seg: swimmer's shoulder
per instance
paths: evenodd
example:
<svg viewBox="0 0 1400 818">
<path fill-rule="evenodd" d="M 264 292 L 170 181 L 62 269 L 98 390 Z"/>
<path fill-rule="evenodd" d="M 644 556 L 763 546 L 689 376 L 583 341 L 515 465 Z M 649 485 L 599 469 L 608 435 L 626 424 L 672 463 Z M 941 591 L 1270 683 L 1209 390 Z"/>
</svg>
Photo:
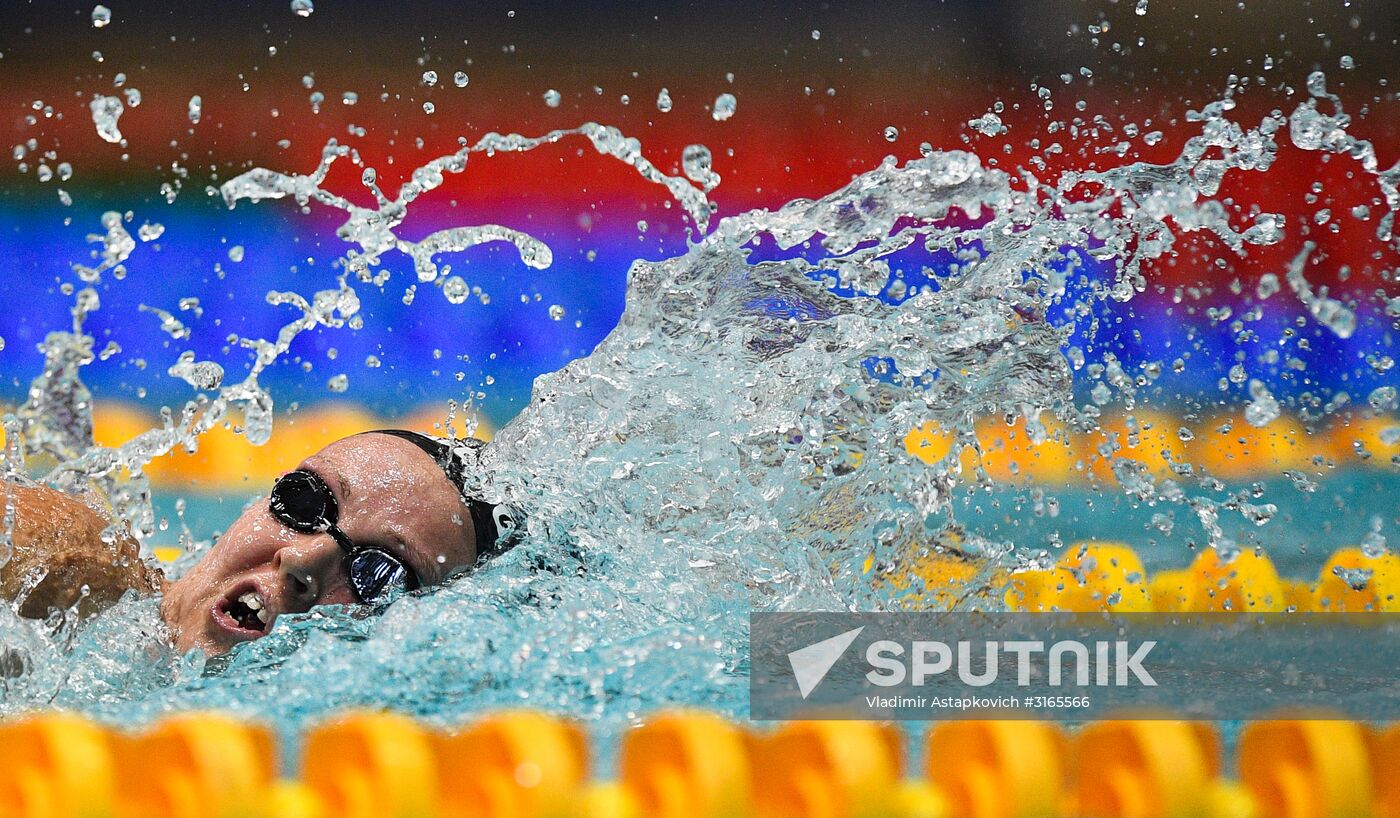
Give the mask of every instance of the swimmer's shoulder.
<svg viewBox="0 0 1400 818">
<path fill-rule="evenodd" d="M 0 566 L 0 600 L 17 603 L 21 616 L 43 619 L 51 609 L 66 610 L 76 604 L 80 616 L 87 616 L 113 604 L 130 589 L 146 595 L 159 589 L 160 575 L 140 558 L 138 543 L 123 529 L 114 527 L 105 542 L 102 534 L 109 526 L 103 516 L 75 498 L 45 486 L 32 486 L 0 481 L 0 518 L 12 509 L 14 522 L 9 559 Z"/>
</svg>

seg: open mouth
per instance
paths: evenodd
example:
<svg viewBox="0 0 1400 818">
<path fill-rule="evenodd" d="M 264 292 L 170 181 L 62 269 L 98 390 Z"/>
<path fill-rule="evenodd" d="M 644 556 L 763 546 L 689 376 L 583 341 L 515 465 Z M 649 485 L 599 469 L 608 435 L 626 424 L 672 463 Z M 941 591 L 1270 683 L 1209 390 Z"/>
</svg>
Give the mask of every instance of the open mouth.
<svg viewBox="0 0 1400 818">
<path fill-rule="evenodd" d="M 266 600 L 259 591 L 253 588 L 247 588 L 236 592 L 221 600 L 215 607 L 215 618 L 226 629 L 246 637 L 251 638 L 265 634 L 273 617 L 266 604 Z"/>
</svg>

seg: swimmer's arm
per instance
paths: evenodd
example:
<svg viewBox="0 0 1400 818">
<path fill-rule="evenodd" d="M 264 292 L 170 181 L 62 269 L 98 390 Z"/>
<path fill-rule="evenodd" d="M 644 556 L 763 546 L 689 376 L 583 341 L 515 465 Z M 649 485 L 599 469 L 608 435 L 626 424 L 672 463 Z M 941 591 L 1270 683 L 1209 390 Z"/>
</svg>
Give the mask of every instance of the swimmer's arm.
<svg viewBox="0 0 1400 818">
<path fill-rule="evenodd" d="M 76 604 L 80 615 L 87 616 L 113 604 L 129 589 L 148 594 L 159 588 L 159 573 L 140 560 L 138 543 L 123 531 L 112 544 L 102 541 L 102 531 L 108 526 L 103 517 L 73 497 L 47 487 L 18 485 L 0 481 L 0 531 L 7 508 L 15 512 L 9 560 L 0 565 L 0 602 L 17 603 L 20 616 L 42 619 L 53 608 L 64 610 Z M 0 560 L 4 560 L 4 544 L 0 541 Z"/>
</svg>

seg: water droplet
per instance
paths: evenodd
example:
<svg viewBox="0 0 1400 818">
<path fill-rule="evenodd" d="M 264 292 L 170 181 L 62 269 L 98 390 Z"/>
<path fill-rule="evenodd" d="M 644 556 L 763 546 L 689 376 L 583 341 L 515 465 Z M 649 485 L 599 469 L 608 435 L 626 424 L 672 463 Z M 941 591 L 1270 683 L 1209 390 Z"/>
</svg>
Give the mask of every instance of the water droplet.
<svg viewBox="0 0 1400 818">
<path fill-rule="evenodd" d="M 422 106 L 425 113 L 430 115 L 435 113 L 436 109 L 434 103 L 429 101 L 425 101 Z"/>
<path fill-rule="evenodd" d="M 663 87 L 659 92 L 656 103 L 658 110 L 664 113 L 672 110 L 673 104 L 671 97 L 667 88 Z"/>
<path fill-rule="evenodd" d="M 1250 380 L 1249 385 L 1249 390 L 1253 399 L 1246 407 L 1244 413 L 1246 421 L 1252 426 L 1259 428 L 1266 426 L 1279 417 L 1281 413 L 1280 404 L 1271 394 L 1264 383 L 1258 380 Z"/>
<path fill-rule="evenodd" d="M 893 126 L 886 126 L 883 131 L 883 135 L 886 141 L 891 142 L 897 141 L 899 134 L 899 132 L 897 128 Z"/>
<path fill-rule="evenodd" d="M 1349 55 L 1344 55 L 1340 57 L 1339 62 L 1340 67 L 1345 70 L 1349 70 L 1353 69 L 1355 65 L 1353 57 Z"/>
<path fill-rule="evenodd" d="M 1360 567 L 1356 568 L 1347 568 L 1341 565 L 1335 565 L 1331 572 L 1340 579 L 1354 591 L 1363 591 L 1370 582 L 1374 573 L 1373 569 Z"/>
<path fill-rule="evenodd" d="M 343 105 L 352 106 L 358 103 L 358 94 L 355 92 L 344 92 L 342 96 L 342 101 Z"/>
<path fill-rule="evenodd" d="M 463 71 L 456 71 L 453 76 L 453 83 L 458 88 L 465 88 L 469 83 L 469 76 Z"/>
<path fill-rule="evenodd" d="M 684 147 L 682 157 L 682 168 L 687 178 L 702 185 L 706 191 L 711 190 L 719 184 L 721 178 L 712 170 L 712 153 L 705 145 L 695 144 Z"/>
<path fill-rule="evenodd" d="M 565 315 L 565 309 L 561 306 L 557 304 L 549 306 L 548 313 L 550 318 L 555 321 L 561 320 Z"/>
<path fill-rule="evenodd" d="M 312 0 L 291 0 L 290 7 L 293 12 L 297 15 L 304 18 L 309 17 L 314 11 L 314 5 Z"/>
<path fill-rule="evenodd" d="M 236 263 L 241 262 L 244 258 L 245 251 L 243 245 L 234 245 L 228 249 L 228 257 L 231 261 Z"/>
<path fill-rule="evenodd" d="M 344 393 L 348 388 L 348 376 L 344 374 L 340 374 L 331 377 L 327 382 L 327 387 L 331 392 L 338 393 Z"/>
<path fill-rule="evenodd" d="M 1135 9 L 1136 16 L 1145 16 L 1147 13 L 1149 4 L 1149 0 L 1138 0 Z"/>
<path fill-rule="evenodd" d="M 65 161 L 58 164 L 56 169 L 58 177 L 60 181 L 65 181 L 71 178 L 73 170 L 71 164 Z"/>
<path fill-rule="evenodd" d="M 194 95 L 189 99 L 187 110 L 189 120 L 193 124 L 198 124 L 202 116 L 202 98 L 198 95 Z"/>
<path fill-rule="evenodd" d="M 725 121 L 731 118 L 735 112 L 737 105 L 737 101 L 734 95 L 726 92 L 719 95 L 715 100 L 712 111 L 712 118 L 716 121 Z"/>
<path fill-rule="evenodd" d="M 214 361 L 195 361 L 193 352 L 181 353 L 177 363 L 168 368 L 168 375 L 180 378 L 198 390 L 211 390 L 218 389 L 222 383 L 225 375 L 223 367 Z M 182 337 L 188 337 L 187 333 Z"/>
<path fill-rule="evenodd" d="M 553 108 L 557 108 L 561 101 L 561 95 L 557 90 L 549 89 L 543 94 L 543 98 L 547 106 Z"/>
<path fill-rule="evenodd" d="M 123 102 L 118 97 L 97 95 L 90 103 L 90 110 L 98 135 L 104 140 L 111 143 L 120 143 L 123 137 L 118 127 L 118 121 L 124 110 Z"/>
<path fill-rule="evenodd" d="M 96 5 L 91 12 L 91 19 L 93 28 L 102 28 L 108 25 L 111 20 L 111 10 L 107 7 L 103 5 Z"/>
<path fill-rule="evenodd" d="M 982 135 L 990 137 L 996 136 L 1008 130 L 998 115 L 993 112 L 987 112 L 981 117 L 968 121 L 968 126 Z"/>
<path fill-rule="evenodd" d="M 421 80 L 423 85 L 428 86 L 436 85 L 438 81 L 438 75 L 436 71 L 432 70 L 427 70 L 422 73 Z"/>
<path fill-rule="evenodd" d="M 1371 407 L 1378 412 L 1394 411 L 1400 404 L 1396 398 L 1400 394 L 1394 386 L 1383 386 L 1375 389 L 1368 396 L 1368 402 Z"/>
<path fill-rule="evenodd" d="M 448 276 L 443 282 L 442 289 L 444 295 L 449 302 L 453 304 L 460 304 L 465 302 L 469 295 L 469 288 L 466 282 L 459 276 Z"/>
<path fill-rule="evenodd" d="M 820 30 L 814 28 L 811 32 L 811 38 L 815 41 L 820 40 L 821 34 Z"/>
</svg>

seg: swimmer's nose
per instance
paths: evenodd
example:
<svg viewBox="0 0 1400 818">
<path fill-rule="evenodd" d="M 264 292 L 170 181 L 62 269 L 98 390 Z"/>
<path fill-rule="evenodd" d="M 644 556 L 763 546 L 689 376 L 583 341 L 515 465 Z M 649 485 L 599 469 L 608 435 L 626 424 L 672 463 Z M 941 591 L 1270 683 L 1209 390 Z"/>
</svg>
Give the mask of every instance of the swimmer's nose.
<svg viewBox="0 0 1400 818">
<path fill-rule="evenodd" d="M 287 612 L 304 612 L 320 602 L 334 584 L 342 552 L 330 535 L 321 535 L 297 537 L 297 541 L 279 549 L 274 556 L 273 565 L 282 583 L 282 596 Z"/>
</svg>

